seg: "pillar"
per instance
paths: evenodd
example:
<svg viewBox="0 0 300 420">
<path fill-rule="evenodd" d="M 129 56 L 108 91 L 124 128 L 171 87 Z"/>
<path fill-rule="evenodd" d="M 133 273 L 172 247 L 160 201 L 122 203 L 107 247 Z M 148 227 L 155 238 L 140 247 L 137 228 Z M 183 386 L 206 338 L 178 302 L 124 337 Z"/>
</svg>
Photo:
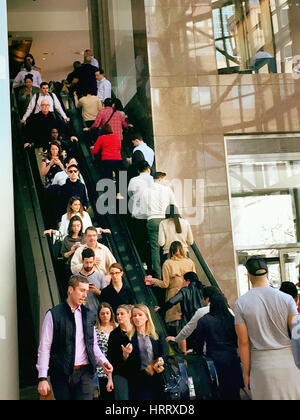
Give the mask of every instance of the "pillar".
<svg viewBox="0 0 300 420">
<path fill-rule="evenodd" d="M 1 253 L 0 300 L 0 364 L 1 368 L 0 383 L 0 400 L 14 400 L 19 399 L 18 368 L 17 312 L 16 283 L 15 259 L 14 214 L 13 179 L 11 136 L 10 111 L 9 71 L 8 58 L 7 17 L 6 0 L 0 0 L 0 90 L 1 94 L 0 109 L 1 143 L 0 166 L 0 193 L 2 205 L 0 207 L 0 214 L 2 237 Z"/>
</svg>

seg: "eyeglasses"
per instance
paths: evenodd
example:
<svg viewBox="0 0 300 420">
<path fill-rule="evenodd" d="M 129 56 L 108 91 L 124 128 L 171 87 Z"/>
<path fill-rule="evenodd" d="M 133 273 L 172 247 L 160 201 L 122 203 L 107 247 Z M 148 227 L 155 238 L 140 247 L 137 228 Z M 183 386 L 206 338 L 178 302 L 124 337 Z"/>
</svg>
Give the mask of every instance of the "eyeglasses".
<svg viewBox="0 0 300 420">
<path fill-rule="evenodd" d="M 70 170 L 67 172 L 71 174 L 74 173 L 78 173 L 78 171 L 76 170 Z"/>
<path fill-rule="evenodd" d="M 113 275 L 114 275 L 122 273 L 123 272 L 119 271 L 117 272 L 111 272 L 108 274 Z"/>
</svg>

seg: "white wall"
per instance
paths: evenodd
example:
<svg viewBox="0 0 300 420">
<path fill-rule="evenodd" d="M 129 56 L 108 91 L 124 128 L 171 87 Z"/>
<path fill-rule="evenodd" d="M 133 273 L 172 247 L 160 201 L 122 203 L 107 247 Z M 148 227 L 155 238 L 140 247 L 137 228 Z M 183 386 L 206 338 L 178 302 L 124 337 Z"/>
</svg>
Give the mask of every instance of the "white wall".
<svg viewBox="0 0 300 420">
<path fill-rule="evenodd" d="M 25 11 L 9 10 L 9 0 L 8 1 L 8 32 L 14 37 L 32 39 L 32 44 L 30 52 L 35 58 L 36 65 L 42 69 L 42 77 L 44 81 L 56 80 L 60 81 L 66 78 L 67 74 L 72 71 L 72 65 L 74 61 L 83 61 L 83 51 L 90 47 L 89 26 L 87 4 L 85 10 L 71 10 L 72 6 L 71 2 L 68 2 L 70 9 L 69 11 L 43 11 L 39 9 L 35 12 L 29 11 Z"/>
<path fill-rule="evenodd" d="M 8 31 L 73 31 L 88 30 L 89 26 L 87 9 L 83 11 L 73 11 L 47 12 L 22 12 L 8 11 Z"/>
</svg>

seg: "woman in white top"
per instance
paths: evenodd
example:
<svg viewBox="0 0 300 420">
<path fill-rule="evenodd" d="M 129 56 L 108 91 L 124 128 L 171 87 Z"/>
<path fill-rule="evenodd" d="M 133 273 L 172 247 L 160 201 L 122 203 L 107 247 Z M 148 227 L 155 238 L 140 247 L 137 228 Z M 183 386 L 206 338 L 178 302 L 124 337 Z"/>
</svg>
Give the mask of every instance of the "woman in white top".
<svg viewBox="0 0 300 420">
<path fill-rule="evenodd" d="M 70 198 L 67 208 L 67 212 L 63 215 L 60 224 L 59 231 L 51 229 L 44 232 L 46 234 L 54 235 L 61 238 L 63 240 L 68 234 L 68 229 L 71 218 L 76 215 L 80 217 L 82 221 L 83 227 L 83 232 L 85 232 L 88 227 L 93 226 L 93 224 L 89 215 L 83 208 L 82 204 L 79 198 L 74 196 Z M 111 233 L 110 229 L 102 229 L 97 227 L 98 233 Z"/>
<path fill-rule="evenodd" d="M 167 207 L 165 217 L 167 218 L 161 222 L 159 226 L 159 234 L 158 239 L 159 245 L 163 247 L 163 262 L 167 259 L 171 243 L 175 241 L 181 242 L 185 252 L 188 253 L 188 246 L 193 244 L 194 241 L 192 232 L 191 227 L 188 221 L 180 217 L 177 207 L 172 204 Z"/>
</svg>

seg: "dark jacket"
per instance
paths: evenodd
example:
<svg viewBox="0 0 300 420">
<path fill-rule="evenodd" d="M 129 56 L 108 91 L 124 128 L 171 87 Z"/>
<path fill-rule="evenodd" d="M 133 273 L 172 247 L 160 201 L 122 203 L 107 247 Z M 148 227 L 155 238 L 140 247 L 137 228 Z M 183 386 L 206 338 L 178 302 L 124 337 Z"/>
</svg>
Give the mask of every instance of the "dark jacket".
<svg viewBox="0 0 300 420">
<path fill-rule="evenodd" d="M 132 346 L 133 344 L 133 350 L 132 352 L 129 356 L 126 363 L 127 363 L 128 368 L 133 376 L 139 374 L 139 373 L 141 369 L 141 362 L 140 351 L 138 343 L 138 340 L 137 331 L 133 336 L 131 340 Z M 155 360 L 159 357 L 165 358 L 165 350 L 163 341 L 159 336 L 158 340 L 154 340 L 151 336 L 150 339 L 152 344 L 153 354 L 153 360 Z"/>
<path fill-rule="evenodd" d="M 73 372 L 75 361 L 75 348 L 76 328 L 74 315 L 69 305 L 65 301 L 50 310 L 53 321 L 53 338 L 50 355 L 49 372 L 50 375 L 63 375 L 70 376 Z M 94 341 L 94 321 L 89 310 L 81 305 L 83 327 L 87 356 L 91 367 L 91 371 L 95 372 L 96 368 L 96 362 L 93 349 Z"/>
<path fill-rule="evenodd" d="M 198 354 L 202 354 L 203 350 L 204 342 L 206 343 L 206 353 L 213 361 L 218 375 L 219 385 L 219 390 L 223 399 L 233 399 L 233 396 L 228 397 L 230 390 L 237 390 L 237 399 L 239 398 L 239 394 L 238 390 L 244 386 L 241 365 L 237 350 L 237 337 L 234 325 L 234 316 L 230 315 L 226 318 L 208 313 L 208 314 L 201 318 L 198 322 L 195 334 L 195 342 L 194 349 Z"/>
<path fill-rule="evenodd" d="M 135 333 L 131 341 L 133 349 L 126 362 L 127 364 L 129 384 L 129 391 L 130 399 L 135 400 L 159 400 L 163 399 L 163 393 L 162 388 L 163 378 L 162 374 L 155 373 L 152 377 L 148 375 L 145 370 L 141 370 L 141 358 L 137 333 Z M 158 341 L 150 337 L 153 351 L 153 361 L 160 357 L 165 358 L 164 341 L 159 337 Z"/>
<path fill-rule="evenodd" d="M 75 196 L 79 198 L 83 206 L 86 208 L 88 207 L 88 201 L 84 184 L 82 184 L 78 179 L 76 182 L 72 182 L 68 177 L 65 184 L 60 187 L 59 197 L 60 203 L 60 214 L 61 216 L 66 213 L 68 203 L 71 197 Z"/>
<path fill-rule="evenodd" d="M 159 309 L 159 312 L 163 317 L 165 312 L 175 305 L 179 303 L 181 304 L 182 318 L 182 324 L 185 325 L 188 323 L 198 309 L 202 307 L 202 303 L 203 295 L 201 286 L 196 284 L 196 282 L 192 282 L 188 287 L 183 288 L 175 295 L 171 298 Z"/>
<path fill-rule="evenodd" d="M 106 302 L 110 304 L 115 314 L 117 310 L 118 306 L 122 305 L 123 304 L 133 304 L 135 303 L 135 299 L 130 289 L 123 283 L 123 285 L 122 289 L 118 292 L 115 290 L 112 283 L 110 283 L 110 285 L 103 289 L 99 298 L 100 303 L 101 302 Z"/>
<path fill-rule="evenodd" d="M 80 97 L 86 95 L 87 93 L 91 93 L 93 95 L 97 95 L 97 82 L 95 74 L 95 72 L 99 70 L 98 68 L 88 63 L 83 63 L 79 68 L 74 71 L 73 76 L 74 77 L 79 79 L 79 81 L 76 87 L 78 96 Z"/>
<path fill-rule="evenodd" d="M 128 376 L 128 370 L 127 365 L 123 358 L 123 353 L 121 345 L 125 346 L 129 343 L 129 339 L 126 333 L 122 332 L 120 326 L 114 330 L 110 333 L 108 342 L 108 346 L 107 357 L 110 362 L 113 366 L 114 369 L 113 372 L 114 375 L 120 375 L 126 377 Z"/>
</svg>

